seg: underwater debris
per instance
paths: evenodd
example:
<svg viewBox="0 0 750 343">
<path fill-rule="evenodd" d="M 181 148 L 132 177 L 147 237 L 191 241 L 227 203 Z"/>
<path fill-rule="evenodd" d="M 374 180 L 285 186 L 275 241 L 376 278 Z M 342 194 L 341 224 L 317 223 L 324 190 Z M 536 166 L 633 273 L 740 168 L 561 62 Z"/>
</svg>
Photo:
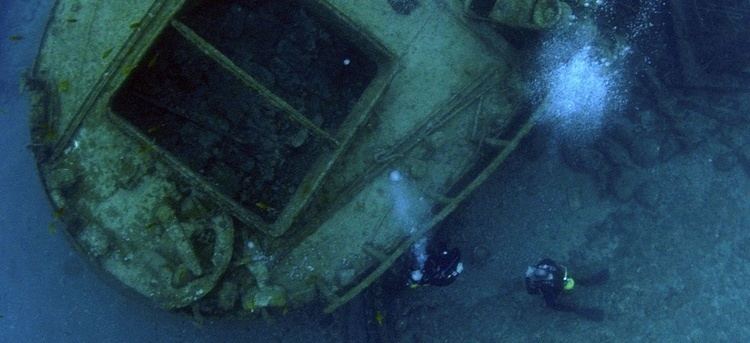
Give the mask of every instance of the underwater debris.
<svg viewBox="0 0 750 343">
<path fill-rule="evenodd" d="M 464 5 L 469 14 L 488 19 L 498 24 L 510 27 L 537 30 L 543 30 L 552 28 L 559 22 L 564 13 L 570 13 L 570 7 L 564 2 L 556 0 L 466 0 Z"/>
<path fill-rule="evenodd" d="M 66 79 L 64 79 L 58 82 L 58 91 L 62 93 L 67 92 L 70 90 L 70 86 L 71 86 L 70 80 Z"/>
<path fill-rule="evenodd" d="M 103 59 L 107 59 L 109 57 L 113 50 L 113 48 L 109 48 L 103 52 L 101 58 Z"/>
<path fill-rule="evenodd" d="M 385 315 L 383 311 L 377 310 L 375 313 L 374 318 L 375 322 L 377 325 L 382 327 L 384 325 L 385 319 Z"/>
<path fill-rule="evenodd" d="M 62 218 L 65 214 L 66 213 L 66 209 L 61 207 L 62 208 L 55 209 L 52 214 L 53 214 L 53 218 L 57 220 L 58 219 Z"/>
</svg>

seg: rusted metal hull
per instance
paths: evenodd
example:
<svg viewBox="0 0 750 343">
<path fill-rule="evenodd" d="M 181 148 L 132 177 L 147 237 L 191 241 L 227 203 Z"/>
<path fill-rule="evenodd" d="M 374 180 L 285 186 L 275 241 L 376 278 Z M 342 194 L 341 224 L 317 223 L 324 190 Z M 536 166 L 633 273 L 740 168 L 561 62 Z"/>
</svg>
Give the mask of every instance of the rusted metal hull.
<svg viewBox="0 0 750 343">
<path fill-rule="evenodd" d="M 376 280 L 417 239 L 436 226 L 497 168 L 534 124 L 519 114 L 519 105 L 506 61 L 513 54 L 489 49 L 467 28 L 460 3 L 427 3 L 408 16 L 391 11 L 386 2 L 313 1 L 289 2 L 292 20 L 271 57 L 259 58 L 267 49 L 243 55 L 232 48 L 258 39 L 246 34 L 259 28 L 241 21 L 250 17 L 276 25 L 289 17 L 269 2 L 238 2 L 223 10 L 208 2 L 144 1 L 123 14 L 112 4 L 94 1 L 81 7 L 61 0 L 57 5 L 28 85 L 34 91 L 33 146 L 47 191 L 74 243 L 94 262 L 125 285 L 168 309 L 191 307 L 210 314 L 250 313 L 275 307 L 297 306 L 323 298 L 332 312 Z M 395 208 L 393 186 L 386 174 L 394 169 L 403 172 L 415 207 L 407 224 Z M 233 14 L 239 18 L 232 36 L 214 36 L 210 22 Z M 339 92 L 324 89 L 341 86 L 340 90 L 357 88 L 347 106 L 330 119 Z M 298 68 L 286 51 L 301 51 L 303 45 L 312 67 Z M 263 167 L 292 181 L 266 180 Z M 326 55 L 332 48 L 318 49 L 316 45 L 340 47 L 341 55 Z M 366 82 L 358 78 L 368 64 L 373 72 Z M 96 33 L 105 27 L 115 32 L 107 38 Z M 279 72 L 280 66 L 303 73 Z M 324 72 L 310 71 L 317 64 Z M 307 82 L 290 89 L 300 79 Z"/>
</svg>

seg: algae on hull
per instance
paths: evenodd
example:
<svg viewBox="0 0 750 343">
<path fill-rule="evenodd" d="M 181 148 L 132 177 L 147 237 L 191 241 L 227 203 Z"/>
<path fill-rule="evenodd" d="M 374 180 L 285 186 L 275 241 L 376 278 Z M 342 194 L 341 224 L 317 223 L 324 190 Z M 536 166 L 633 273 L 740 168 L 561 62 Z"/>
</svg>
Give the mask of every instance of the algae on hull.
<svg viewBox="0 0 750 343">
<path fill-rule="evenodd" d="M 32 119 L 36 157 L 50 198 L 57 208 L 64 208 L 69 235 L 93 261 L 130 288 L 170 309 L 191 307 L 208 314 L 252 312 L 266 306 L 298 306 L 323 296 L 333 310 L 372 282 L 393 263 L 415 237 L 396 217 L 385 171 L 392 168 L 404 171 L 424 205 L 419 211 L 425 224 L 413 231 L 422 234 L 436 225 L 495 169 L 528 131 L 513 92 L 497 92 L 514 88 L 503 54 L 487 48 L 465 24 L 460 3 L 424 3 L 406 17 L 391 10 L 387 2 L 369 2 L 356 6 L 345 0 L 278 2 L 190 3 L 175 0 L 144 3 L 140 14 L 113 21 L 121 31 L 108 43 L 114 46 L 105 59 L 100 53 L 87 83 L 71 82 L 70 90 L 62 93 L 52 87 L 41 87 L 39 99 L 61 98 L 59 109 L 40 99 Z M 77 37 L 60 30 L 73 2 L 59 0 L 33 74 L 37 85 L 54 84 L 56 72 L 79 67 L 79 59 L 50 60 L 64 38 L 85 45 L 87 31 Z M 279 42 L 258 40 L 253 23 L 284 26 Z M 92 16 L 111 5 L 95 2 L 77 10 Z M 60 133 L 50 142 L 41 133 L 53 123 Z M 483 144 L 493 139 L 503 144 Z"/>
</svg>

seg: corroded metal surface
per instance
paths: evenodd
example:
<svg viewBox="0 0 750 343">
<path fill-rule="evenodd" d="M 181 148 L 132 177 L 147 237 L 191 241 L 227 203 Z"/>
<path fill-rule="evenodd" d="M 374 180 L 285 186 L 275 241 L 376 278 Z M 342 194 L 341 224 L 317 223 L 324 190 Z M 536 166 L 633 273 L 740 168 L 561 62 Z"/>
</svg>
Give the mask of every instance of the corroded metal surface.
<svg viewBox="0 0 750 343">
<path fill-rule="evenodd" d="M 74 243 L 97 264 L 123 284 L 168 309 L 189 308 L 207 314 L 252 313 L 274 307 L 298 306 L 323 297 L 332 311 L 368 286 L 400 256 L 412 241 L 438 224 L 505 159 L 529 129 L 523 122 L 506 56 L 488 48 L 465 24 L 461 2 L 427 2 L 406 14 L 394 12 L 387 2 L 316 1 L 189 3 L 177 0 L 140 3 L 119 14 L 117 5 L 93 2 L 78 6 L 59 0 L 29 85 L 35 91 L 32 124 L 34 147 L 45 186 Z M 394 194 L 386 174 L 391 169 L 405 174 L 415 203 L 414 222 L 405 222 L 394 208 Z M 111 34 L 106 41 L 94 29 L 109 22 Z M 71 24 L 87 24 L 90 30 L 66 29 Z M 83 70 L 80 80 L 71 76 L 73 70 Z M 269 37 L 253 34 L 263 28 Z M 69 21 L 72 12 L 81 18 Z"/>
</svg>

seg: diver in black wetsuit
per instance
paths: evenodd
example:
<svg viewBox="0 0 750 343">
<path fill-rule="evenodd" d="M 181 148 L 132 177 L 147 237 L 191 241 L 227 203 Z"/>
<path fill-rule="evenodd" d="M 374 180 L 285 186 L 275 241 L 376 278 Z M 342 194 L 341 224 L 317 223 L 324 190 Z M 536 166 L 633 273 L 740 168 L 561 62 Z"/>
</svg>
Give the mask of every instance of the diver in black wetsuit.
<svg viewBox="0 0 750 343">
<path fill-rule="evenodd" d="M 576 283 L 569 275 L 566 267 L 558 264 L 551 259 L 545 258 L 533 266 L 528 267 L 525 274 L 525 283 L 527 292 L 532 295 L 541 294 L 547 306 L 557 311 L 572 312 L 590 320 L 599 321 L 603 320 L 603 311 L 599 309 L 578 307 L 563 303 L 558 300 L 563 291 L 571 291 L 574 287 Z M 608 270 L 604 270 L 585 280 L 579 281 L 579 284 L 588 285 L 592 285 L 602 283 L 607 280 L 609 275 Z"/>
<path fill-rule="evenodd" d="M 547 306 L 556 309 L 561 306 L 557 299 L 565 288 L 572 289 L 574 282 L 572 278 L 568 277 L 567 272 L 567 268 L 558 264 L 550 259 L 544 259 L 532 267 L 528 266 L 525 276 L 525 283 L 527 292 L 533 295 L 538 294 L 542 294 Z"/>
<path fill-rule="evenodd" d="M 407 284 L 412 287 L 427 285 L 440 286 L 446 286 L 452 283 L 463 270 L 463 265 L 460 252 L 458 248 L 447 249 L 446 243 L 440 243 L 437 250 L 429 255 L 421 268 L 415 269 L 411 273 Z"/>
</svg>

